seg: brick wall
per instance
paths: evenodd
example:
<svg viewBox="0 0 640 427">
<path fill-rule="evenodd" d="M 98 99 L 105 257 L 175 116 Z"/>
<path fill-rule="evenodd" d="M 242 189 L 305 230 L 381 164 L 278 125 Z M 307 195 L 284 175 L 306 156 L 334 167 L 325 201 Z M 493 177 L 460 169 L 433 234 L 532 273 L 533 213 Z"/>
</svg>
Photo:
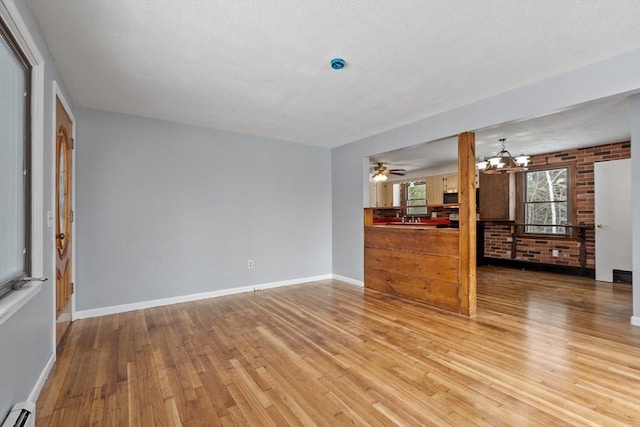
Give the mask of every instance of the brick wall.
<svg viewBox="0 0 640 427">
<path fill-rule="evenodd" d="M 616 143 L 565 151 L 532 156 L 531 161 L 531 166 L 551 165 L 571 162 L 575 167 L 576 191 L 576 221 L 593 225 L 595 220 L 594 203 L 594 163 L 597 162 L 630 158 L 630 142 Z M 543 237 L 538 236 L 532 237 L 516 236 L 516 260 L 576 267 L 580 267 L 580 242 L 575 238 Z M 493 258 L 512 259 L 511 255 L 512 241 L 510 225 L 487 222 L 485 226 L 485 256 Z M 591 230 L 586 230 L 587 268 L 595 268 L 595 232 Z M 553 257 L 553 250 L 558 250 L 558 257 Z"/>
</svg>

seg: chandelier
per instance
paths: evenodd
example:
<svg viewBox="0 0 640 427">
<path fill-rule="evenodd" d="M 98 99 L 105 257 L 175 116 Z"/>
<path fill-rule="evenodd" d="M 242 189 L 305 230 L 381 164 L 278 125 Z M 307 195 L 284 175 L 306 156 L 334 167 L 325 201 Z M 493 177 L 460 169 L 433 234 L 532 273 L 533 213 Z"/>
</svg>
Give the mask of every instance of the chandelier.
<svg viewBox="0 0 640 427">
<path fill-rule="evenodd" d="M 501 143 L 501 150 L 495 155 L 486 160 L 481 156 L 476 164 L 476 168 L 483 173 L 487 174 L 512 173 L 524 171 L 528 170 L 527 166 L 529 162 L 530 156 L 522 154 L 519 155 L 514 158 L 505 148 L 505 144 L 508 138 L 503 138 L 499 140 Z"/>
</svg>

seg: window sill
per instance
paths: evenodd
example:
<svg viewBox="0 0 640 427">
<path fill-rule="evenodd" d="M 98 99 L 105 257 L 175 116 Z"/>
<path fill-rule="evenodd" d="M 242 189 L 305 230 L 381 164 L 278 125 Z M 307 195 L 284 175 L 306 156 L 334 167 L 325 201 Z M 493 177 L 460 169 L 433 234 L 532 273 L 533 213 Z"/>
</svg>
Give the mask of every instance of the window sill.
<svg viewBox="0 0 640 427">
<path fill-rule="evenodd" d="M 516 233 L 515 236 L 519 238 L 524 238 L 544 240 L 576 240 L 576 237 L 571 235 L 557 234 L 547 234 L 525 233 Z"/>
<path fill-rule="evenodd" d="M 11 292 L 5 296 L 0 301 L 0 325 L 4 324 L 9 318 L 19 310 L 39 292 L 45 284 L 42 282 L 31 282 L 19 289 Z"/>
</svg>

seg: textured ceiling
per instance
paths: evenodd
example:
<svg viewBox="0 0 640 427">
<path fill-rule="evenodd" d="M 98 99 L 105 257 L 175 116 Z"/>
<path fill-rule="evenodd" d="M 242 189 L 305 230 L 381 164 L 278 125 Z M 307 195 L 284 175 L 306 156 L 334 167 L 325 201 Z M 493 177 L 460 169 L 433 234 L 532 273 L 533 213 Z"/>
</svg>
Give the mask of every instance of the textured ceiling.
<svg viewBox="0 0 640 427">
<path fill-rule="evenodd" d="M 213 0 L 207 1 L 27 0 L 39 22 L 75 106 L 144 116 L 302 143 L 332 147 L 353 141 L 520 86 L 640 47 L 640 0 L 597 1 L 433 0 L 410 1 L 352 0 Z M 338 72 L 331 69 L 328 61 L 337 55 L 346 59 L 347 66 Z"/>
<path fill-rule="evenodd" d="M 476 155 L 487 158 L 497 153 L 501 148 L 500 138 L 508 138 L 506 149 L 515 156 L 521 153 L 533 155 L 630 140 L 630 112 L 629 97 L 622 95 L 595 101 L 564 111 L 533 119 L 501 124 L 493 127 L 475 130 Z M 392 168 L 401 168 L 410 171 L 415 171 L 449 165 L 457 161 L 457 136 L 443 139 L 372 156 L 370 160 L 372 164 L 381 162 Z"/>
</svg>

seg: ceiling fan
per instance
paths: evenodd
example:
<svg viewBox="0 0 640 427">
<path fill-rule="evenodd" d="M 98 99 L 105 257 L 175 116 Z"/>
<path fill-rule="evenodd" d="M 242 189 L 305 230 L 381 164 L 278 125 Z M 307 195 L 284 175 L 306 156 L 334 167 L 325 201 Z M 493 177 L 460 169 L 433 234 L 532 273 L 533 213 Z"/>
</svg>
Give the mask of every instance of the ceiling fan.
<svg viewBox="0 0 640 427">
<path fill-rule="evenodd" d="M 389 174 L 393 175 L 404 176 L 407 170 L 403 169 L 390 169 L 382 163 L 377 163 L 372 169 L 372 179 L 377 182 L 382 181 L 386 181 Z"/>
</svg>

